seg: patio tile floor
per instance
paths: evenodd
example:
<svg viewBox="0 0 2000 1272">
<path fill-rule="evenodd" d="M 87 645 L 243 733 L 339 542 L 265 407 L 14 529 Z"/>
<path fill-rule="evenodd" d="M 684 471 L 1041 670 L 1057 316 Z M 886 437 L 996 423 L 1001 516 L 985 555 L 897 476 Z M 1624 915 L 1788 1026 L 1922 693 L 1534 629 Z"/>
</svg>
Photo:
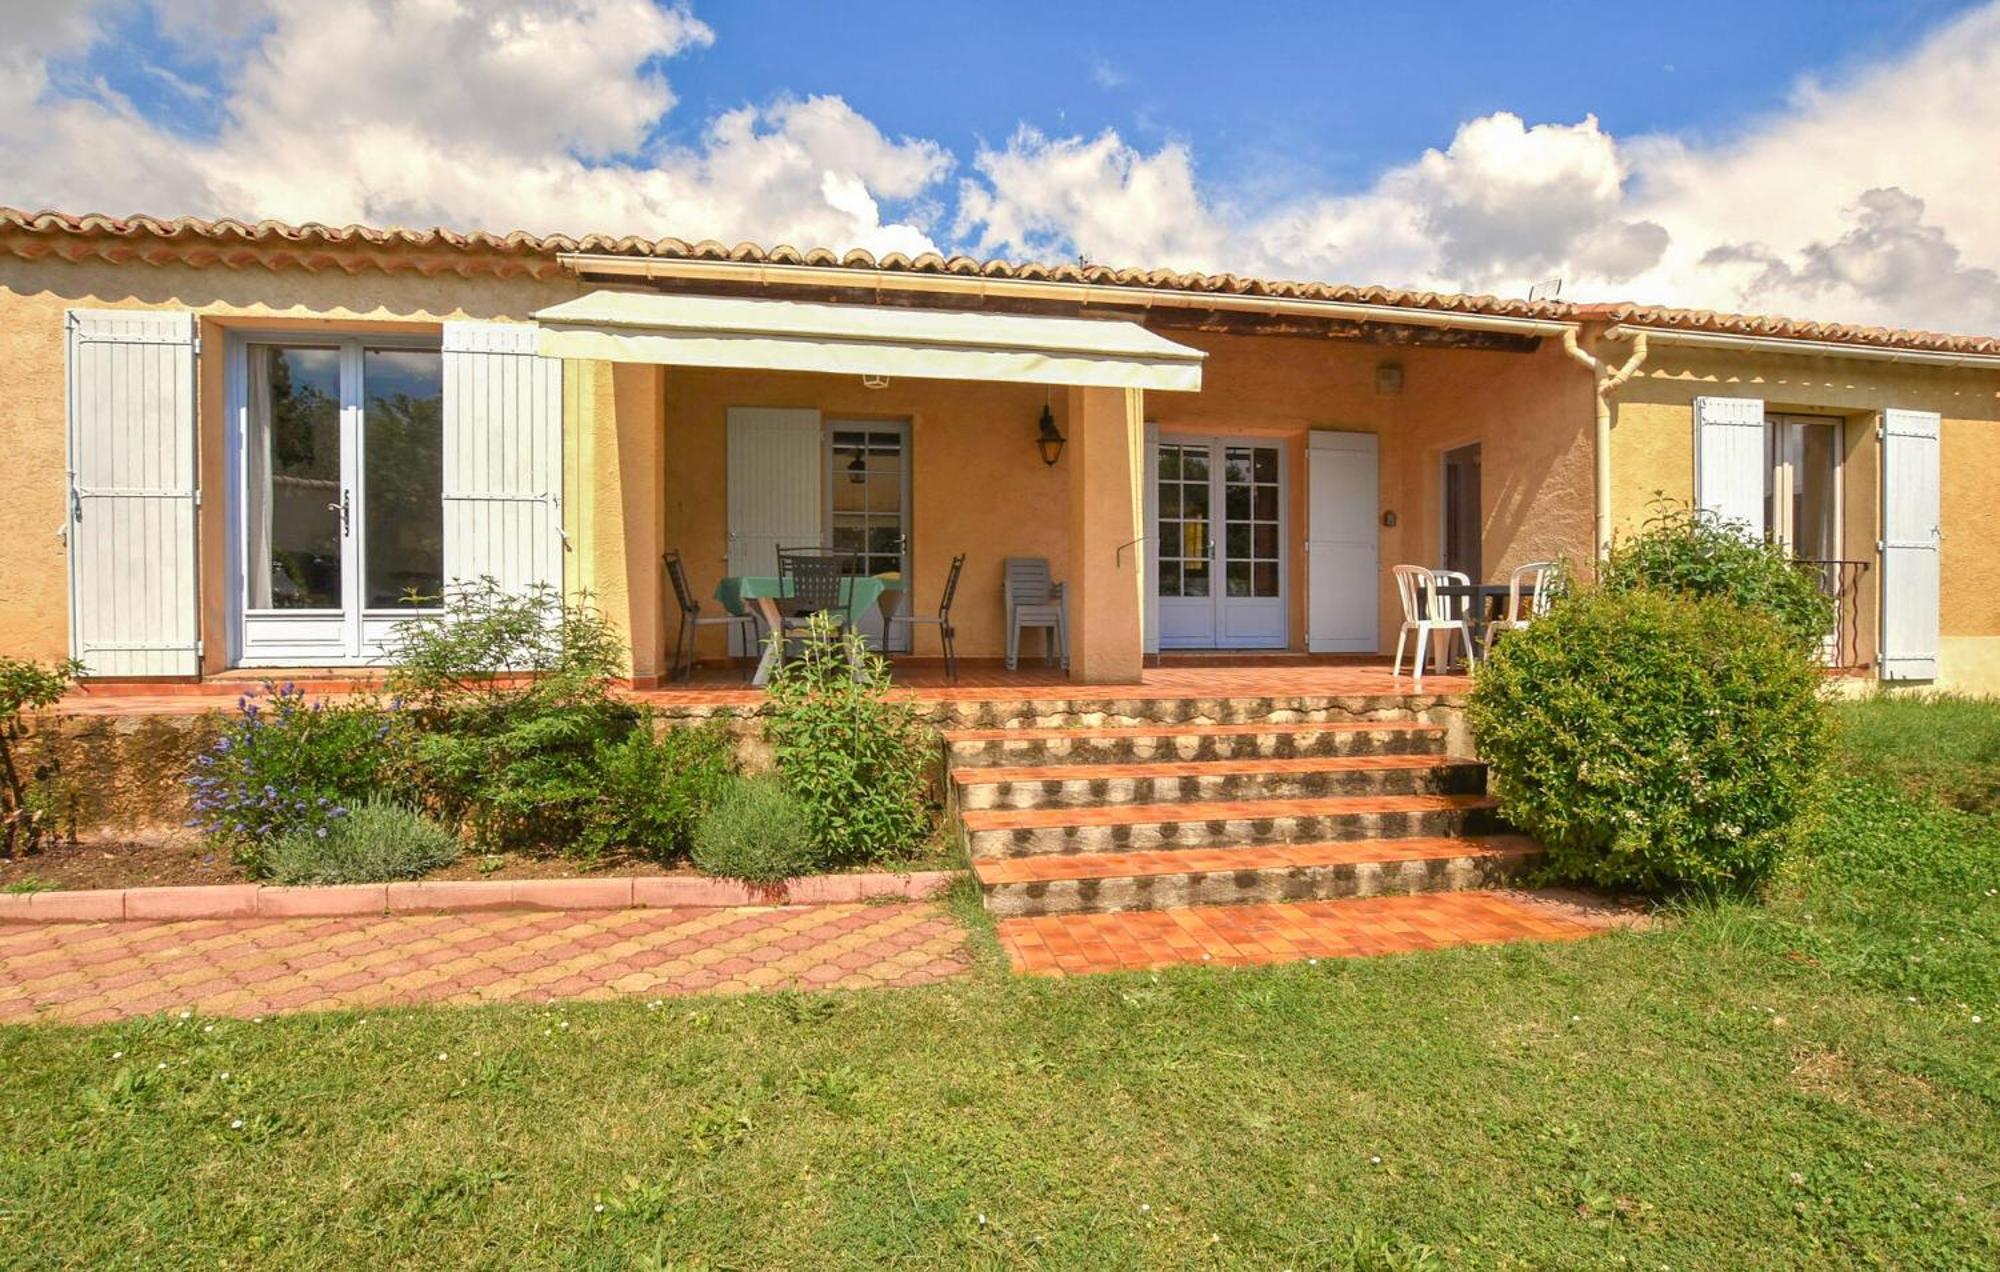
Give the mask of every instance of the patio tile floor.
<svg viewBox="0 0 2000 1272">
<path fill-rule="evenodd" d="M 1098 914 L 1072 914 L 1002 919 L 997 926 L 1002 946 L 1017 973 L 1057 976 L 1195 964 L 1263 964 L 1315 958 L 1354 957 L 1526 940 L 1561 941 L 1591 936 L 1619 921 L 1578 905 L 1526 893 L 1469 891 L 1296 903 L 1218 905 Z"/>
<path fill-rule="evenodd" d="M 0 929 L 0 1022 L 49 1019 L 83 1023 L 172 1009 L 234 1015 L 424 1003 L 471 1003 L 743 991 L 775 987 L 864 988 L 923 984 L 959 975 L 969 967 L 963 928 L 932 904 L 906 903 L 775 908 L 634 910 L 606 912 L 507 911 L 328 919 L 246 919 L 29 925 Z"/>
</svg>

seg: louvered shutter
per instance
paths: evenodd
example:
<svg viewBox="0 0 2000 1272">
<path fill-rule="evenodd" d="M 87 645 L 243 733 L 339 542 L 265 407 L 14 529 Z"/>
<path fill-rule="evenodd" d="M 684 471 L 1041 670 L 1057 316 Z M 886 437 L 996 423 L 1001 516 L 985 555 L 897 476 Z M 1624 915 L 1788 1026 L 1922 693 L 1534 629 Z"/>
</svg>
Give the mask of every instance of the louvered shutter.
<svg viewBox="0 0 2000 1272">
<path fill-rule="evenodd" d="M 563 585 L 562 456 L 562 362 L 536 356 L 534 325 L 449 321 L 444 328 L 443 494 L 445 575 L 450 584 L 491 576 L 511 592 L 543 583 L 559 589 Z"/>
<path fill-rule="evenodd" d="M 1768 461 L 1765 427 L 1765 408 L 1762 399 L 1702 396 L 1694 399 L 1696 504 L 1723 519 L 1747 526 L 1750 537 L 1761 540 L 1766 535 L 1765 501 Z"/>
<path fill-rule="evenodd" d="M 66 314 L 68 353 L 69 544 L 72 651 L 92 677 L 192 676 L 199 673 L 196 424 L 196 329 L 193 315 L 184 311 L 72 310 Z"/>
<path fill-rule="evenodd" d="M 1880 674 L 1884 680 L 1933 680 L 1938 674 L 1941 531 L 1940 500 L 1940 416 L 1933 412 L 1891 409 L 1884 412 L 1882 434 L 1882 472 L 1881 613 Z"/>
</svg>

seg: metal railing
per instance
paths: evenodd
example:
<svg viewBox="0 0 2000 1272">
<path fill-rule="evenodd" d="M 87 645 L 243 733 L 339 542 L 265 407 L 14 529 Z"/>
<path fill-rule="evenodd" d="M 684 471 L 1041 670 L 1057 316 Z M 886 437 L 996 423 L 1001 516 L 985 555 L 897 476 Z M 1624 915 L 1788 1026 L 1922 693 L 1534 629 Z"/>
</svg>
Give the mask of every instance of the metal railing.
<svg viewBox="0 0 2000 1272">
<path fill-rule="evenodd" d="M 1863 665 L 1860 647 L 1860 580 L 1872 563 L 1861 560 L 1796 558 L 1794 564 L 1814 575 L 1822 591 L 1833 600 L 1835 609 L 1833 625 L 1826 638 L 1821 657 L 1830 669 L 1849 669 Z"/>
</svg>

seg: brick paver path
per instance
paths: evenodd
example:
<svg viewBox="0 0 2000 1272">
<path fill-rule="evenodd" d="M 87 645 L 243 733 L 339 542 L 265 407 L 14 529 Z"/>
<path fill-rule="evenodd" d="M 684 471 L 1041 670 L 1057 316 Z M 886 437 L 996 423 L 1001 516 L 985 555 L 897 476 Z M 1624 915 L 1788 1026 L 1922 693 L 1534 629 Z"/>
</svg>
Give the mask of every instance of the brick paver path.
<svg viewBox="0 0 2000 1272">
<path fill-rule="evenodd" d="M 1217 905 L 1105 914 L 1073 914 L 1003 919 L 997 924 L 1000 940 L 1016 972 L 1062 975 L 1196 963 L 1253 964 L 1294 961 L 1308 958 L 1362 956 L 1524 940 L 1567 940 L 1593 935 L 1617 920 L 1574 904 L 1554 902 L 1523 893 L 1468 891 L 1309 902 Z"/>
<path fill-rule="evenodd" d="M 961 974 L 968 965 L 963 929 L 935 905 L 909 903 L 788 908 L 670 909 L 602 912 L 494 912 L 327 919 L 254 919 L 42 925 L 0 928 L 0 1022 L 39 1018 L 88 1022 L 176 1008 L 231 1015 L 423 1002 L 471 1003 L 782 988 L 859 988 L 926 983 Z"/>
</svg>

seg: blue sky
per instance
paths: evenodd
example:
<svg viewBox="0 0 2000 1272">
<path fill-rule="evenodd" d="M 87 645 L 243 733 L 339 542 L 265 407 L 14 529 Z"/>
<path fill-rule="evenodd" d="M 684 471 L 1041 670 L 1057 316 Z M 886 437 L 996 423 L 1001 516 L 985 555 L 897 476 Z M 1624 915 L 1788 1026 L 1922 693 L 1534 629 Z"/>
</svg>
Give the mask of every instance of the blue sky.
<svg viewBox="0 0 2000 1272">
<path fill-rule="evenodd" d="M 962 155 L 1003 140 L 1023 121 L 1051 134 L 1114 129 L 1144 147 L 1178 136 L 1194 144 L 1209 182 L 1260 182 L 1283 170 L 1286 180 L 1330 190 L 1354 189 L 1426 147 L 1445 145 L 1461 121 L 1506 109 L 1530 119 L 1572 120 L 1594 113 L 1611 132 L 1729 133 L 1744 119 L 1781 109 L 1799 75 L 1831 73 L 1893 55 L 1971 4 L 1961 0 L 1747 0 L 1631 5 L 1523 2 L 1175 4 L 1129 2 L 979 4 L 953 0 L 814 5 L 780 0 L 733 0 L 698 9 L 718 38 L 674 65 L 674 83 L 684 102 L 670 129 L 685 139 L 707 115 L 782 92 L 838 94 L 887 132 L 937 138 Z"/>
<path fill-rule="evenodd" d="M 2000 3 L 1962 0 L 1767 0 L 1639 6 L 1527 3 L 1297 4 L 792 2 L 773 0 L 78 0 L 0 0 L 0 203 L 81 210 L 630 233 L 892 250 L 1049 257 L 1515 294 L 1553 277 L 1576 299 L 1616 297 L 1966 329 L 2000 330 L 2000 226 L 1983 197 L 2000 116 Z"/>
</svg>

